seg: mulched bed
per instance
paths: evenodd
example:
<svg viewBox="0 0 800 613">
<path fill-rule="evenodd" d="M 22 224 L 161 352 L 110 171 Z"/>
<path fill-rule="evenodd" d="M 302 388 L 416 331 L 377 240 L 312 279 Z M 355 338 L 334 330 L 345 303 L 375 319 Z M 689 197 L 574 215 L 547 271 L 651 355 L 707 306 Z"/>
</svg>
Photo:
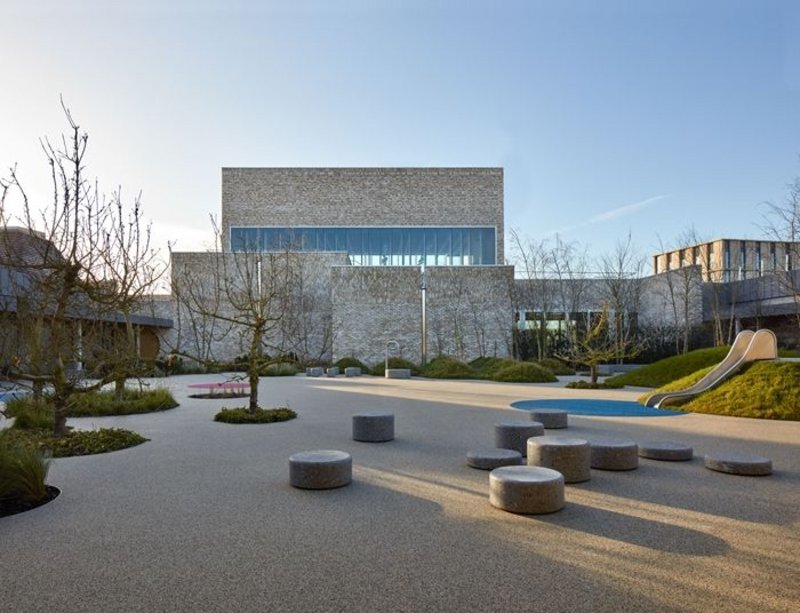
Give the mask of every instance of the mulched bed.
<svg viewBox="0 0 800 613">
<path fill-rule="evenodd" d="M 24 503 L 6 500 L 7 501 L 0 500 L 0 518 L 31 510 L 48 503 L 56 498 L 60 494 L 60 490 L 54 486 L 46 485 L 46 490 L 47 494 L 44 500 L 34 503 Z"/>
</svg>

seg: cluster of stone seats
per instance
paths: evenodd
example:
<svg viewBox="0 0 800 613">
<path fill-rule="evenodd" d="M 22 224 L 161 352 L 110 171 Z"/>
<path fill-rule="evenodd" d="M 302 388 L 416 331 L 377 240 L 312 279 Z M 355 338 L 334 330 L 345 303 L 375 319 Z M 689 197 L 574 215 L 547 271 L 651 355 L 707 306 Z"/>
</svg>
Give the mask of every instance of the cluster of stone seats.
<svg viewBox="0 0 800 613">
<path fill-rule="evenodd" d="M 660 461 L 688 461 L 694 458 L 692 447 L 680 442 L 668 441 L 650 441 L 639 444 L 629 439 L 596 439 L 590 440 L 574 437 L 546 435 L 544 430 L 568 428 L 568 417 L 566 411 L 542 409 L 530 412 L 531 421 L 518 420 L 501 422 L 495 425 L 495 448 L 467 452 L 467 463 L 470 467 L 489 471 L 490 503 L 494 506 L 509 512 L 525 514 L 540 514 L 557 512 L 565 506 L 564 484 L 590 481 L 592 469 L 615 471 L 628 471 L 638 469 L 640 457 Z M 709 454 L 704 459 L 704 466 L 711 470 L 741 475 L 769 475 L 772 471 L 772 463 L 768 458 L 745 454 Z"/>
<path fill-rule="evenodd" d="M 566 436 L 546 435 L 544 431 L 568 428 L 567 412 L 557 410 L 531 411 L 530 419 L 501 421 L 495 425 L 495 447 L 467 452 L 467 464 L 474 468 L 489 471 L 489 504 L 506 511 L 523 514 L 543 514 L 557 512 L 565 506 L 564 484 L 585 482 L 591 479 L 591 470 L 628 471 L 638 469 L 639 457 L 662 461 L 687 461 L 693 459 L 693 447 L 675 441 L 655 441 L 640 443 L 625 439 L 585 439 Z M 289 459 L 291 486 L 303 489 L 329 489 L 347 486 L 352 480 L 352 456 L 346 452 L 335 450 L 313 450 L 293 454 Z M 371 412 L 352 415 L 352 437 L 355 441 L 373 443 L 389 442 L 395 438 L 395 419 L 393 413 Z M 751 476 L 770 475 L 773 463 L 767 458 L 746 454 L 708 454 L 704 460 L 705 467 L 714 471 Z"/>
<path fill-rule="evenodd" d="M 306 376 L 313 377 L 320 377 L 324 374 L 328 377 L 338 377 L 341 373 L 339 367 L 330 367 L 326 369 L 322 367 L 308 367 L 305 372 Z M 345 367 L 344 372 L 345 377 L 355 377 L 363 375 L 360 367 Z"/>
<path fill-rule="evenodd" d="M 352 480 L 352 456 L 347 452 L 336 450 L 314 450 L 295 453 L 289 457 L 290 484 L 296 488 L 317 490 L 339 488 L 350 484 Z M 372 412 L 352 415 L 352 438 L 357 441 L 373 443 L 386 442 L 394 440 L 394 413 Z"/>
</svg>

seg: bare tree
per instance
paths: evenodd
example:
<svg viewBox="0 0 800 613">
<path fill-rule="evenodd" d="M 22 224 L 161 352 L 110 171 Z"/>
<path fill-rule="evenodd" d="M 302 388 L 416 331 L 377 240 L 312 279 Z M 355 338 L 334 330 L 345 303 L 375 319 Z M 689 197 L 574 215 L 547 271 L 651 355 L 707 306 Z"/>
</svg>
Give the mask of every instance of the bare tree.
<svg viewBox="0 0 800 613">
<path fill-rule="evenodd" d="M 203 362 L 203 355 L 210 355 L 215 344 L 223 344 L 229 348 L 234 347 L 245 354 L 247 375 L 250 388 L 248 409 L 253 414 L 259 407 L 258 385 L 262 368 L 270 363 L 269 351 L 279 355 L 285 352 L 287 344 L 282 332 L 289 312 L 295 303 L 295 297 L 301 276 L 299 255 L 288 248 L 279 252 L 263 252 L 259 250 L 224 252 L 219 249 L 213 252 L 200 254 L 197 262 L 178 261 L 173 253 L 173 290 L 183 322 L 189 323 L 194 331 L 201 331 L 205 336 L 201 341 L 194 341 L 194 346 L 205 349 L 201 355 L 193 353 L 190 341 L 184 340 L 184 345 L 175 347 L 173 352 Z M 219 228 L 214 223 L 218 244 L 221 244 Z"/>
<path fill-rule="evenodd" d="M 632 345 L 636 336 L 636 320 L 639 311 L 642 288 L 642 274 L 644 263 L 643 259 L 637 252 L 633 245 L 630 233 L 624 242 L 618 242 L 613 253 L 601 258 L 603 301 L 609 311 L 608 315 L 612 333 L 618 348 L 616 359 L 621 362 L 630 352 L 626 349 Z"/>
<path fill-rule="evenodd" d="M 698 244 L 702 242 L 693 226 L 681 232 L 676 241 L 680 246 L 678 267 L 665 271 L 659 278 L 659 288 L 657 292 L 668 305 L 674 329 L 675 352 L 684 354 L 689 351 L 695 312 L 697 303 L 702 304 L 702 265 L 699 261 L 702 255 Z M 661 251 L 667 251 L 661 243 Z"/>
<path fill-rule="evenodd" d="M 546 240 L 538 241 L 522 237 L 517 230 L 511 230 L 512 259 L 522 278 L 519 283 L 515 284 L 519 295 L 516 301 L 521 307 L 523 312 L 534 312 L 535 321 L 534 337 L 536 341 L 537 357 L 541 359 L 547 356 L 548 324 L 548 316 L 553 307 L 554 291 L 554 286 L 550 279 L 553 266 L 553 252 Z"/>
<path fill-rule="evenodd" d="M 50 167 L 53 193 L 51 206 L 36 212 L 13 167 L 0 183 L 0 221 L 3 227 L 1 249 L 4 299 L 0 308 L 4 334 L 0 335 L 6 375 L 13 380 L 29 382 L 38 393 L 46 388 L 54 408 L 54 435 L 65 435 L 68 406 L 75 395 L 95 391 L 112 381 L 122 381 L 136 374 L 139 365 L 137 329 L 133 318 L 165 269 L 150 243 L 149 227 L 143 226 L 139 196 L 128 211 L 123 203 L 120 189 L 108 197 L 102 195 L 97 185 L 86 179 L 84 166 L 88 140 L 62 102 L 70 130 L 57 147 L 45 139 L 41 143 Z M 11 212 L 15 203 L 21 211 L 17 216 Z"/>
<path fill-rule="evenodd" d="M 800 176 L 796 178 L 786 186 L 786 195 L 782 203 L 765 202 L 762 228 L 773 240 L 785 242 L 783 262 L 777 263 L 774 272 L 777 283 L 782 290 L 793 299 L 795 315 L 798 325 L 800 325 L 800 277 L 796 269 L 800 259 Z"/>
<path fill-rule="evenodd" d="M 620 339 L 612 330 L 609 306 L 605 306 L 596 316 L 588 320 L 585 327 L 576 328 L 575 333 L 567 349 L 556 356 L 568 362 L 581 364 L 589 367 L 592 385 L 598 382 L 599 366 L 604 363 L 623 357 L 633 357 L 638 354 L 640 347 L 633 339 L 627 338 Z"/>
</svg>

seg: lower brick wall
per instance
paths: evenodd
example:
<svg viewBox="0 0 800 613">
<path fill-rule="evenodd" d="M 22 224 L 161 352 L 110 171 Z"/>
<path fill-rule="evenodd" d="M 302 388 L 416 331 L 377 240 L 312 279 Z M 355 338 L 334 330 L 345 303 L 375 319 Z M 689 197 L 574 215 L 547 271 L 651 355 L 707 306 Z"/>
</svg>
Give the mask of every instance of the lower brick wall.
<svg viewBox="0 0 800 613">
<path fill-rule="evenodd" d="M 422 339 L 421 329 L 422 305 L 420 282 L 420 269 L 415 267 L 361 267 L 335 266 L 331 274 L 333 318 L 333 360 L 351 355 L 371 365 L 384 359 L 386 343 L 393 340 L 400 344 L 399 355 L 414 362 L 420 362 Z M 468 360 L 484 355 L 508 356 L 510 349 L 513 311 L 509 292 L 513 279 L 513 268 L 506 266 L 491 267 L 428 267 L 427 272 L 427 354 L 429 359 L 442 354 Z"/>
</svg>

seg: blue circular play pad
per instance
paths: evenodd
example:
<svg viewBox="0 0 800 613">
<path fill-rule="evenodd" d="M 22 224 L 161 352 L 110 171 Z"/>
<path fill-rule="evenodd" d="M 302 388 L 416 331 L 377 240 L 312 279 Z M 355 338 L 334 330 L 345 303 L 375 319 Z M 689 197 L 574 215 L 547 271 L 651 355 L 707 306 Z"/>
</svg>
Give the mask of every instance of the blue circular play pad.
<svg viewBox="0 0 800 613">
<path fill-rule="evenodd" d="M 559 409 L 573 415 L 596 416 L 649 417 L 663 416 L 686 415 L 684 411 L 665 409 L 658 409 L 645 406 L 633 401 L 625 401 L 598 399 L 541 399 L 539 400 L 522 400 L 511 403 L 512 407 L 524 410 L 543 408 Z"/>
</svg>

